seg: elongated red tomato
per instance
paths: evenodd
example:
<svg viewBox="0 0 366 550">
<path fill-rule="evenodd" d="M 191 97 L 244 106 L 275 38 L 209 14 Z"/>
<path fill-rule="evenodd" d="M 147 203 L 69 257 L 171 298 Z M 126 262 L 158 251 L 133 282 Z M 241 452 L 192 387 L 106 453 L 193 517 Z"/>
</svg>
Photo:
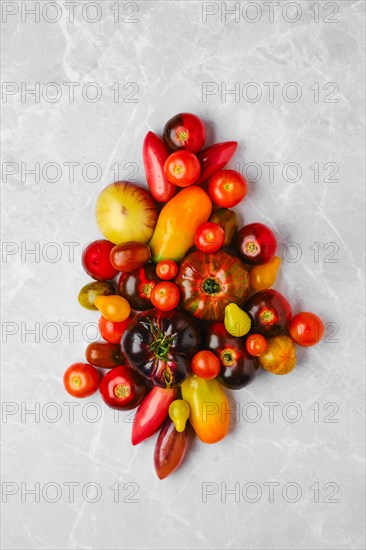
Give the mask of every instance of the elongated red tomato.
<svg viewBox="0 0 366 550">
<path fill-rule="evenodd" d="M 184 458 L 187 449 L 188 433 L 188 424 L 182 432 L 177 431 L 174 424 L 170 418 L 168 418 L 162 428 L 155 446 L 154 459 L 155 470 L 159 479 L 164 479 L 179 468 Z"/>
<path fill-rule="evenodd" d="M 197 155 L 201 165 L 201 172 L 196 184 L 198 185 L 204 182 L 221 169 L 228 163 L 233 156 L 237 148 L 238 143 L 235 141 L 229 141 L 212 145 L 201 151 Z"/>
<path fill-rule="evenodd" d="M 154 199 L 158 202 L 167 202 L 173 197 L 176 191 L 176 187 L 166 179 L 164 172 L 164 164 L 170 153 L 163 139 L 156 134 L 150 131 L 145 137 L 143 145 L 143 160 L 146 177 L 150 192 Z"/>
<path fill-rule="evenodd" d="M 133 445 L 137 445 L 138 444 L 152 435 L 160 428 L 164 421 L 168 417 L 169 405 L 175 400 L 177 393 L 177 389 L 167 389 L 155 386 L 153 388 L 144 399 L 140 405 L 135 415 L 132 428 L 131 440 Z"/>
</svg>

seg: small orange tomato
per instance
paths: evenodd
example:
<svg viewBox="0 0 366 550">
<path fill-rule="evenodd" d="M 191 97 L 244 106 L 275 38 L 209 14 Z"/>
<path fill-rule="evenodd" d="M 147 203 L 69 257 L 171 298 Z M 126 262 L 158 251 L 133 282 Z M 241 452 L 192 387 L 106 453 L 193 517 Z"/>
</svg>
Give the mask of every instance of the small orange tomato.
<svg viewBox="0 0 366 550">
<path fill-rule="evenodd" d="M 108 296 L 99 296 L 94 300 L 94 304 L 101 313 L 103 317 L 110 321 L 115 322 L 122 322 L 126 320 L 129 316 L 131 311 L 130 305 L 126 299 L 120 296 L 116 295 L 112 295 Z"/>
<path fill-rule="evenodd" d="M 252 334 L 247 338 L 246 343 L 246 349 L 250 355 L 255 356 L 253 357 L 258 357 L 264 353 L 266 351 L 267 347 L 267 341 L 263 335 L 259 334 Z"/>
<path fill-rule="evenodd" d="M 180 295 L 178 287 L 174 283 L 167 281 L 168 282 L 157 283 L 151 292 L 150 298 L 152 303 L 154 307 L 162 311 L 170 311 L 176 308 L 179 303 L 180 299 Z"/>
<path fill-rule="evenodd" d="M 276 280 L 277 271 L 281 263 L 281 259 L 277 256 L 273 256 L 275 257 L 266 263 L 254 266 L 250 273 L 250 284 L 253 289 L 258 290 L 263 290 L 272 287 Z"/>
<path fill-rule="evenodd" d="M 191 369 L 194 374 L 202 378 L 209 379 L 209 380 L 217 377 L 220 372 L 220 362 L 214 353 L 207 350 L 201 350 L 194 355 L 191 361 Z"/>
<path fill-rule="evenodd" d="M 163 280 L 169 280 L 174 279 L 178 272 L 178 267 L 177 263 L 173 260 L 165 260 L 158 262 L 158 263 L 156 267 L 156 272 L 159 278 Z"/>
<path fill-rule="evenodd" d="M 90 396 L 98 389 L 100 378 L 98 371 L 91 365 L 87 363 L 74 363 L 65 371 L 63 379 L 64 385 L 67 392 L 74 397 L 82 398 Z"/>
<path fill-rule="evenodd" d="M 124 332 L 131 320 L 130 316 L 124 322 L 113 322 L 101 316 L 99 320 L 98 325 L 99 331 L 103 339 L 107 342 L 113 344 L 120 344 L 122 336 Z"/>
</svg>

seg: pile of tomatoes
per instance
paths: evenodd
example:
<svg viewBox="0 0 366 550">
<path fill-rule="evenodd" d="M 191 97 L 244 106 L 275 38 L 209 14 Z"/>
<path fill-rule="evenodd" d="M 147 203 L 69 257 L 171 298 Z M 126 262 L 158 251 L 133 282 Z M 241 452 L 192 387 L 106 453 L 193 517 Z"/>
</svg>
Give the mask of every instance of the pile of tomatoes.
<svg viewBox="0 0 366 550">
<path fill-rule="evenodd" d="M 234 207 L 244 199 L 248 190 L 247 182 L 239 172 L 224 169 L 236 151 L 237 143 L 233 141 L 215 144 L 205 148 L 206 133 L 203 121 L 191 113 L 182 113 L 167 121 L 162 136 L 148 132 L 143 145 L 143 159 L 149 190 L 128 182 L 116 182 L 103 189 L 98 198 L 96 208 L 96 221 L 105 238 L 89 244 L 83 252 L 82 262 L 86 273 L 95 280 L 85 285 L 79 293 L 79 302 L 84 308 L 100 311 L 99 330 L 103 341 L 92 342 L 86 347 L 85 362 L 72 364 L 64 374 L 64 387 L 73 397 L 88 397 L 98 390 L 108 406 L 124 410 L 137 408 L 132 427 L 132 444 L 137 445 L 160 430 L 155 447 L 154 463 L 157 476 L 162 480 L 179 467 L 186 452 L 189 430 L 205 443 L 214 443 L 223 439 L 228 431 L 230 413 L 226 391 L 242 389 L 254 379 L 259 367 L 278 375 L 290 373 L 296 365 L 296 345 L 309 347 L 320 341 L 324 333 L 323 323 L 315 313 L 301 311 L 294 316 L 288 300 L 273 287 L 282 260 L 276 255 L 277 243 L 273 230 L 262 223 L 250 223 L 239 229 Z"/>
</svg>

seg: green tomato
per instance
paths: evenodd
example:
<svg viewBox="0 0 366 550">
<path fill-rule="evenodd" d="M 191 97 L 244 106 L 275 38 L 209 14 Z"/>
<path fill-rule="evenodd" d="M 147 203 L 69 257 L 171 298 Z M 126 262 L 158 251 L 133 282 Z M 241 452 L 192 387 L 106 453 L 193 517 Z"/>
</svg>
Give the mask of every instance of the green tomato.
<svg viewBox="0 0 366 550">
<path fill-rule="evenodd" d="M 81 306 L 87 309 L 92 310 L 97 310 L 97 308 L 94 304 L 95 299 L 99 296 L 104 296 L 117 294 L 114 285 L 109 282 L 100 281 L 87 284 L 83 286 L 78 295 L 78 300 Z"/>
</svg>

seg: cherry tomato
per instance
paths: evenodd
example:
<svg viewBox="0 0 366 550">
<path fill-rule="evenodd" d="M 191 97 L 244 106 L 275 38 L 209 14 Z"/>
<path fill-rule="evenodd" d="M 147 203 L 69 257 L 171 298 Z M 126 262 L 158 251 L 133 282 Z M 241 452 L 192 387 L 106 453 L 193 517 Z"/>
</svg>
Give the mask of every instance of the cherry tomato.
<svg viewBox="0 0 366 550">
<path fill-rule="evenodd" d="M 121 365 L 110 370 L 102 379 L 100 386 L 100 390 L 103 400 L 110 406 L 118 409 L 129 410 L 138 406 L 147 393 L 148 389 L 145 380 L 138 372 L 127 366 Z"/>
<path fill-rule="evenodd" d="M 177 263 L 173 260 L 164 260 L 159 262 L 156 266 L 156 273 L 160 279 L 165 280 L 169 280 L 174 279 L 178 272 L 178 267 Z"/>
<path fill-rule="evenodd" d="M 196 115 L 188 113 L 181 113 L 171 118 L 165 125 L 163 137 L 168 146 L 173 150 L 182 149 L 186 149 L 195 153 L 199 151 L 204 146 L 206 137 L 206 131 L 203 121 Z"/>
<path fill-rule="evenodd" d="M 236 249 L 239 256 L 245 263 L 252 264 L 263 264 L 269 262 L 275 255 L 277 244 L 275 235 L 269 227 L 261 223 L 251 223 L 241 228 L 237 235 L 235 243 Z"/>
<path fill-rule="evenodd" d="M 232 170 L 221 170 L 210 178 L 208 190 L 210 198 L 218 205 L 222 207 L 229 208 L 238 204 L 247 194 L 247 182 L 239 172 Z"/>
<path fill-rule="evenodd" d="M 246 343 L 246 349 L 250 355 L 257 357 L 261 355 L 266 351 L 267 347 L 267 341 L 263 335 L 259 334 L 252 334 L 247 338 Z"/>
<path fill-rule="evenodd" d="M 312 346 L 319 342 L 323 338 L 324 332 L 324 327 L 323 323 L 319 317 L 313 313 L 309 312 L 301 312 L 294 316 L 291 321 L 289 327 L 289 334 L 296 344 L 306 347 Z"/>
<path fill-rule="evenodd" d="M 113 344 L 119 344 L 125 329 L 126 329 L 131 320 L 131 317 L 128 317 L 125 321 L 121 322 L 113 322 L 101 316 L 98 323 L 99 330 L 102 337 L 106 342 Z"/>
<path fill-rule="evenodd" d="M 219 375 L 221 366 L 220 365 L 220 361 L 216 355 L 211 352 L 206 350 L 202 350 L 194 355 L 191 361 L 191 369 L 194 374 L 202 378 L 209 379 L 215 378 Z"/>
<path fill-rule="evenodd" d="M 117 275 L 118 271 L 111 263 L 110 258 L 110 253 L 115 245 L 111 242 L 107 240 L 98 240 L 89 244 L 84 250 L 82 256 L 82 265 L 87 274 L 97 281 L 105 281 L 113 279 Z"/>
<path fill-rule="evenodd" d="M 169 156 L 165 162 L 164 167 L 164 173 L 167 179 L 172 183 L 180 187 L 186 187 L 194 183 L 198 179 L 200 172 L 200 163 L 194 153 L 186 150 L 176 151 Z"/>
<path fill-rule="evenodd" d="M 94 367 L 87 363 L 74 363 L 65 371 L 63 379 L 64 385 L 67 392 L 74 397 L 82 398 L 90 396 L 98 389 L 100 378 L 98 371 Z"/>
<path fill-rule="evenodd" d="M 156 284 L 152 291 L 150 298 L 153 306 L 162 311 L 170 311 L 176 308 L 179 303 L 180 299 L 180 295 L 178 287 L 174 283 L 170 282 L 163 282 Z"/>
<path fill-rule="evenodd" d="M 103 316 L 107 319 L 113 322 L 122 322 L 126 320 L 130 315 L 131 309 L 129 304 L 127 300 L 121 296 L 115 295 L 111 295 L 109 296 L 99 296 L 94 300 L 94 304 Z"/>
<path fill-rule="evenodd" d="M 213 253 L 219 250 L 222 246 L 224 242 L 225 238 L 225 233 L 222 227 L 215 223 L 211 222 L 207 222 L 199 227 L 195 237 L 195 244 L 197 248 L 203 252 L 208 253 Z"/>
</svg>

